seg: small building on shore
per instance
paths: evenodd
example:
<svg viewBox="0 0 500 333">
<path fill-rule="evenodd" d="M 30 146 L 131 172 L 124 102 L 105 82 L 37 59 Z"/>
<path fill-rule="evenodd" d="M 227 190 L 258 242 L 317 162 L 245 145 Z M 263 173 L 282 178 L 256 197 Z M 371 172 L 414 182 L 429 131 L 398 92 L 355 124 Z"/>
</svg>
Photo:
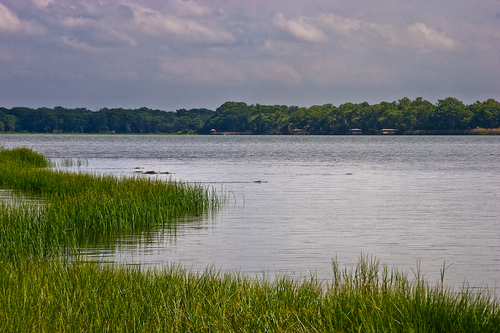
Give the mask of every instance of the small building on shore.
<svg viewBox="0 0 500 333">
<path fill-rule="evenodd" d="M 295 128 L 290 131 L 291 134 L 296 135 L 303 135 L 308 134 L 306 130 L 304 129 Z"/>
<path fill-rule="evenodd" d="M 211 129 L 210 131 L 211 135 L 252 135 L 252 133 L 251 131 L 241 132 L 230 132 L 226 131 L 222 132 L 218 132 L 214 129 Z"/>
<path fill-rule="evenodd" d="M 349 132 L 350 135 L 360 135 L 362 134 L 362 130 L 357 128 L 353 128 L 355 129 L 350 129 Z"/>
<path fill-rule="evenodd" d="M 381 129 L 380 132 L 380 134 L 385 135 L 391 135 L 395 134 L 396 130 L 397 129 Z"/>
</svg>

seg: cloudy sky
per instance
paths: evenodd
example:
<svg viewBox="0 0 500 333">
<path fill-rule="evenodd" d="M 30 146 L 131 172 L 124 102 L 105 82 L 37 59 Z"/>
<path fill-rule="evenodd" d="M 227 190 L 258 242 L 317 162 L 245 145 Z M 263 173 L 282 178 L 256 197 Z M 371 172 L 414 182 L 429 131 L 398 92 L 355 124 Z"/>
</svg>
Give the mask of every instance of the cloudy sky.
<svg viewBox="0 0 500 333">
<path fill-rule="evenodd" d="M 451 96 L 470 104 L 490 98 L 500 100 L 500 0 L 183 0 L 0 0 L 0 107 L 21 106 L 36 107 L 45 106 L 86 107 L 93 110 L 108 107 L 134 108 L 143 106 L 165 110 L 202 107 L 214 109 L 226 101 L 243 101 L 249 104 L 279 104 L 305 106 L 329 103 L 339 105 L 348 102 L 363 102 L 376 103 L 420 96 L 432 102 Z"/>
</svg>

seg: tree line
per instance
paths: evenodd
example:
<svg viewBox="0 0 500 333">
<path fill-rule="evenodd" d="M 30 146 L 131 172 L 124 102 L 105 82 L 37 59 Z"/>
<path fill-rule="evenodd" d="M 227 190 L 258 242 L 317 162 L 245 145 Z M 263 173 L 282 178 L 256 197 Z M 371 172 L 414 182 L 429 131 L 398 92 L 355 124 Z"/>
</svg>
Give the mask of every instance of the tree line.
<svg viewBox="0 0 500 333">
<path fill-rule="evenodd" d="M 377 134 L 383 129 L 391 129 L 400 134 L 463 134 L 479 128 L 489 129 L 500 128 L 500 103 L 492 99 L 468 105 L 452 97 L 440 100 L 435 105 L 419 97 L 414 100 L 405 97 L 397 101 L 371 105 L 366 102 L 357 104 L 347 102 L 337 107 L 330 104 L 303 107 L 279 105 L 248 105 L 242 102 L 226 102 L 214 111 L 206 109 L 198 109 L 170 111 L 153 110 L 146 108 L 134 109 L 110 109 L 104 108 L 98 111 L 92 111 L 85 109 L 67 109 L 62 107 L 33 109 L 21 107 L 15 107 L 10 109 L 0 108 L 0 132 L 74 133 L 189 133 L 208 134 L 212 132 L 233 132 L 253 134 L 314 134 L 318 135 L 341 134 L 349 134 L 354 128 L 365 134 Z"/>
<path fill-rule="evenodd" d="M 126 109 L 118 108 L 112 109 L 104 108 L 98 111 L 93 111 L 83 108 L 69 109 L 58 106 L 54 108 L 40 108 L 34 109 L 23 107 L 15 107 L 10 109 L 0 108 L 0 132 L 62 133 L 196 133 L 201 130 L 208 119 L 215 112 L 207 109 L 180 109 L 175 112 L 171 111 L 152 110 L 144 107 L 139 109 Z"/>
<path fill-rule="evenodd" d="M 356 129 L 365 134 L 377 134 L 383 129 L 394 129 L 397 134 L 445 134 L 462 133 L 478 128 L 500 128 L 500 103 L 492 99 L 467 105 L 455 98 L 450 97 L 433 104 L 419 97 L 412 101 L 406 97 L 396 102 L 382 102 L 371 106 L 366 102 L 358 104 L 348 103 L 336 107 L 331 104 L 315 105 L 308 108 L 303 107 L 279 105 L 272 106 L 258 105 L 249 105 L 239 102 L 227 102 L 217 109 L 215 115 L 209 118 L 203 129 L 205 134 L 214 129 L 219 132 L 246 132 L 254 134 L 284 134 L 301 133 L 326 135 L 333 134 L 349 134 L 352 129 Z"/>
</svg>

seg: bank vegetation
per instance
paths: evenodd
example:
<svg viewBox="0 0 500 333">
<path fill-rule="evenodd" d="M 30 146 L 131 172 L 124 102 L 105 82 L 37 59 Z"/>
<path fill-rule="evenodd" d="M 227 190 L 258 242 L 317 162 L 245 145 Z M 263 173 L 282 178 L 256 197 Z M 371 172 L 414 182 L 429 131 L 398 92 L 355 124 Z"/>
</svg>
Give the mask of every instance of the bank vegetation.
<svg viewBox="0 0 500 333">
<path fill-rule="evenodd" d="M 248 134 L 302 134 L 321 135 L 374 134 L 387 133 L 415 135 L 422 134 L 500 134 L 500 103 L 492 99 L 468 105 L 453 97 L 443 99 L 434 104 L 420 97 L 413 100 L 405 97 L 397 101 L 374 104 L 364 103 L 347 103 L 337 106 L 329 104 L 306 107 L 279 105 L 248 105 L 242 102 L 226 102 L 214 111 L 206 109 L 177 110 L 168 112 L 143 108 L 133 110 L 129 109 L 112 109 L 104 108 L 96 112 L 85 109 L 66 109 L 62 107 L 33 109 L 20 107 L 8 109 L 0 107 L 0 132 L 51 133 L 180 133 L 195 134 L 225 133 Z"/>
<path fill-rule="evenodd" d="M 322 282 L 314 276 L 301 280 L 281 276 L 272 281 L 245 276 L 236 272 L 225 273 L 209 267 L 203 272 L 194 272 L 175 264 L 163 269 L 149 269 L 100 262 L 84 261 L 77 250 L 88 242 L 102 243 L 102 237 L 107 237 L 112 242 L 127 233 L 174 226 L 179 217 L 205 214 L 219 207 L 222 203 L 216 194 L 202 187 L 172 182 L 167 183 L 142 177 L 124 178 L 87 174 L 73 174 L 50 169 L 51 163 L 43 156 L 27 148 L 0 149 L 0 187 L 24 196 L 25 201 L 0 202 L 0 331 L 5 332 L 359 332 L 500 332 L 500 307 L 492 291 L 464 287 L 459 290 L 453 290 L 443 285 L 443 268 L 441 281 L 431 284 L 424 280 L 417 267 L 412 277 L 381 264 L 378 259 L 361 255 L 356 267 L 343 269 L 333 260 L 331 278 Z"/>
</svg>

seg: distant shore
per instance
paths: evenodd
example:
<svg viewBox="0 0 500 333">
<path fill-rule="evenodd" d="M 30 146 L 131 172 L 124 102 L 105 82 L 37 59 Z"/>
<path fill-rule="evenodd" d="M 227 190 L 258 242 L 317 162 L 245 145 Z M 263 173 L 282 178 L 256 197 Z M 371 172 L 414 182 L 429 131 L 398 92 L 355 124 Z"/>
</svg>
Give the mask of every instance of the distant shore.
<svg viewBox="0 0 500 333">
<path fill-rule="evenodd" d="M 278 105 L 251 105 L 241 102 L 226 102 L 214 111 L 205 108 L 173 111 L 153 110 L 145 107 L 137 109 L 103 108 L 98 111 L 92 111 L 84 108 L 70 109 L 60 107 L 35 109 L 23 107 L 6 108 L 0 107 L 0 133 L 34 133 L 143 134 L 201 134 L 244 135 L 375 135 L 379 134 L 386 135 L 498 135 L 500 131 L 500 103 L 493 99 L 468 105 L 452 97 L 443 99 L 434 104 L 419 97 L 413 100 L 405 97 L 397 101 L 380 103 L 371 105 L 367 103 L 346 103 L 339 106 L 328 104 L 305 107 Z"/>
</svg>

